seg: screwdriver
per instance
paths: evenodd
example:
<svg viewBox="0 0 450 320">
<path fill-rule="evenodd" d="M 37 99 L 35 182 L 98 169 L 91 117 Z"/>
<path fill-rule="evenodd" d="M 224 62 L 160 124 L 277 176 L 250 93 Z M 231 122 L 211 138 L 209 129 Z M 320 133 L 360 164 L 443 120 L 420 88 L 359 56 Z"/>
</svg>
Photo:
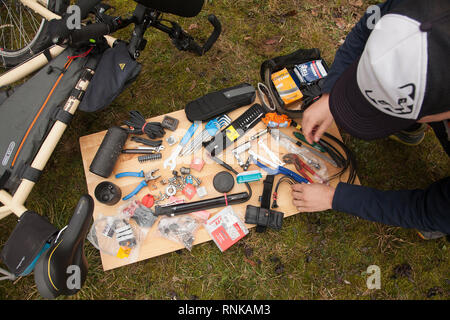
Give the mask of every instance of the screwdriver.
<svg viewBox="0 0 450 320">
<path fill-rule="evenodd" d="M 302 141 L 308 145 L 321 152 L 326 152 L 326 150 L 320 145 L 315 142 L 312 144 L 309 143 L 304 136 L 304 135 L 299 132 L 293 132 L 294 136 L 298 139 Z"/>
</svg>

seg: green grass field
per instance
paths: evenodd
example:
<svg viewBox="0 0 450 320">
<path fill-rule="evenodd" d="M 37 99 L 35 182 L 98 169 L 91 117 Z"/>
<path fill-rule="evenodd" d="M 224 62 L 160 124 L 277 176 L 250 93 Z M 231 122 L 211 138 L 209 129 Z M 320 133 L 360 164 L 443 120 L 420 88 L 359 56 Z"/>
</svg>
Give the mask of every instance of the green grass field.
<svg viewBox="0 0 450 320">
<path fill-rule="evenodd" d="M 340 212 L 328 211 L 319 213 L 303 213 L 285 219 L 283 229 L 278 232 L 271 230 L 259 235 L 255 230 L 223 254 L 212 241 L 196 246 L 190 251 L 182 250 L 106 272 L 102 270 L 99 252 L 87 241 L 85 247 L 90 266 L 88 278 L 82 290 L 76 295 L 66 299 L 450 299 L 450 243 L 443 239 L 432 241 L 421 240 L 414 231 L 368 222 Z M 209 13 L 215 13 L 223 25 L 223 32 L 213 49 L 203 57 L 175 50 L 165 34 L 150 29 L 147 33 L 148 46 L 139 59 L 144 68 L 137 81 L 116 99 L 108 109 L 94 114 L 78 113 L 63 137 L 26 204 L 30 208 L 46 216 L 55 226 L 62 228 L 71 216 L 80 195 L 87 192 L 78 139 L 82 136 L 100 131 L 122 123 L 130 110 L 140 110 L 147 118 L 183 108 L 186 103 L 209 92 L 244 82 L 255 84 L 260 81 L 259 68 L 263 60 L 304 48 L 319 48 L 325 60 L 331 65 L 336 50 L 367 7 L 375 1 L 348 0 L 208 0 L 199 16 L 191 19 L 172 17 L 194 36 L 204 41 L 211 30 L 206 18 Z M 423 143 L 416 147 L 406 147 L 388 139 L 366 142 L 343 134 L 345 141 L 357 156 L 359 177 L 362 184 L 382 189 L 404 189 L 425 187 L 432 182 L 450 174 L 450 162 L 430 129 Z M 13 282 L 0 282 L 0 299 L 40 299 L 32 275 Z M 378 265 L 381 270 L 381 290 L 368 290 L 366 284 L 368 265 Z M 14 215 L 0 221 L 0 247 L 5 243 L 17 220 Z M 134 1 L 116 0 L 110 1 L 121 14 L 133 10 Z M 130 33 L 127 28 L 116 35 L 127 41 Z"/>
</svg>

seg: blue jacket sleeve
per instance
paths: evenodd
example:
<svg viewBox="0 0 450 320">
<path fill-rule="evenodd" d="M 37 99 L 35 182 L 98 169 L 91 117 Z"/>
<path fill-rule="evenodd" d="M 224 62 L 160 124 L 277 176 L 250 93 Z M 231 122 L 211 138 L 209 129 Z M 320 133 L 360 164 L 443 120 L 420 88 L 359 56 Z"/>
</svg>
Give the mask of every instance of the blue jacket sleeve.
<svg viewBox="0 0 450 320">
<path fill-rule="evenodd" d="M 432 184 L 425 190 L 415 189 L 417 190 L 383 191 L 368 187 L 354 185 L 343 183 L 339 183 L 336 189 L 332 205 L 333 209 L 355 215 L 364 219 L 385 224 L 407 228 L 414 228 L 423 231 L 439 231 L 450 235 L 450 176 Z"/>
<path fill-rule="evenodd" d="M 356 60 L 359 58 L 363 51 L 368 38 L 370 36 L 372 29 L 368 27 L 368 20 L 372 13 L 367 11 L 346 37 L 345 41 L 337 51 L 335 57 L 334 61 L 322 86 L 322 93 L 330 93 L 335 83 L 343 72 Z M 390 10 L 398 3 L 403 0 L 390 0 L 377 5 L 380 9 L 380 17 L 387 13 Z"/>
</svg>

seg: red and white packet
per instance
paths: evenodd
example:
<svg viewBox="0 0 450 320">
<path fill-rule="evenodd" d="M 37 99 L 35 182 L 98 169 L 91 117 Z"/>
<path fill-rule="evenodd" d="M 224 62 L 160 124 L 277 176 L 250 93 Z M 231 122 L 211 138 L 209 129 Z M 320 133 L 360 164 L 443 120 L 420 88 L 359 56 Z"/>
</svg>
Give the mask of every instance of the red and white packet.
<svg viewBox="0 0 450 320">
<path fill-rule="evenodd" d="M 213 240 L 222 252 L 226 250 L 250 232 L 248 230 L 244 224 L 234 212 L 231 206 L 226 206 L 223 210 L 216 214 L 207 221 L 204 225 L 205 228 Z"/>
</svg>

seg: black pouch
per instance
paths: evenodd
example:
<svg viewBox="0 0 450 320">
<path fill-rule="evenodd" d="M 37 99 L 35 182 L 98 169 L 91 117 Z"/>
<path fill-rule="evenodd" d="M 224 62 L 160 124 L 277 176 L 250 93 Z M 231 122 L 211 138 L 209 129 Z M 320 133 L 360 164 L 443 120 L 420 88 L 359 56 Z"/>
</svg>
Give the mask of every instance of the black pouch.
<svg viewBox="0 0 450 320">
<path fill-rule="evenodd" d="M 305 110 L 315 101 L 321 96 L 321 85 L 325 78 L 320 79 L 308 84 L 303 84 L 298 87 L 304 96 L 300 103 L 293 107 L 291 106 L 287 107 L 276 90 L 271 78 L 272 73 L 276 72 L 285 68 L 291 73 L 296 65 L 317 60 L 322 60 L 322 64 L 327 74 L 329 70 L 327 63 L 322 58 L 319 49 L 314 48 L 312 49 L 300 49 L 290 54 L 284 56 L 280 56 L 263 62 L 260 71 L 260 75 L 262 80 L 268 88 L 273 102 L 278 113 L 287 115 L 291 118 L 300 118 Z"/>
<path fill-rule="evenodd" d="M 245 217 L 245 223 L 251 224 L 255 224 L 262 227 L 269 227 L 279 231 L 282 227 L 284 213 L 272 210 L 254 206 L 250 205 L 247 205 Z"/>
<path fill-rule="evenodd" d="M 27 269 L 39 256 L 45 245 L 55 236 L 58 231 L 46 218 L 32 211 L 28 211 L 23 213 L 14 229 L 3 248 L 0 254 L 0 257 L 11 273 L 13 273 L 16 277 L 22 275 Z"/>
<path fill-rule="evenodd" d="M 189 121 L 193 122 L 196 121 L 206 121 L 240 107 L 251 104 L 254 102 L 256 95 L 256 91 L 254 87 L 246 82 L 238 85 L 218 91 L 210 93 L 202 97 L 188 103 L 185 108 L 186 115 Z"/>
<path fill-rule="evenodd" d="M 106 107 L 128 86 L 135 81 L 142 68 L 141 64 L 132 58 L 129 53 L 125 42 L 119 42 L 112 48 L 108 48 L 103 54 L 85 94 L 78 108 L 83 111 L 88 112 L 93 112 L 98 111 Z"/>
</svg>

